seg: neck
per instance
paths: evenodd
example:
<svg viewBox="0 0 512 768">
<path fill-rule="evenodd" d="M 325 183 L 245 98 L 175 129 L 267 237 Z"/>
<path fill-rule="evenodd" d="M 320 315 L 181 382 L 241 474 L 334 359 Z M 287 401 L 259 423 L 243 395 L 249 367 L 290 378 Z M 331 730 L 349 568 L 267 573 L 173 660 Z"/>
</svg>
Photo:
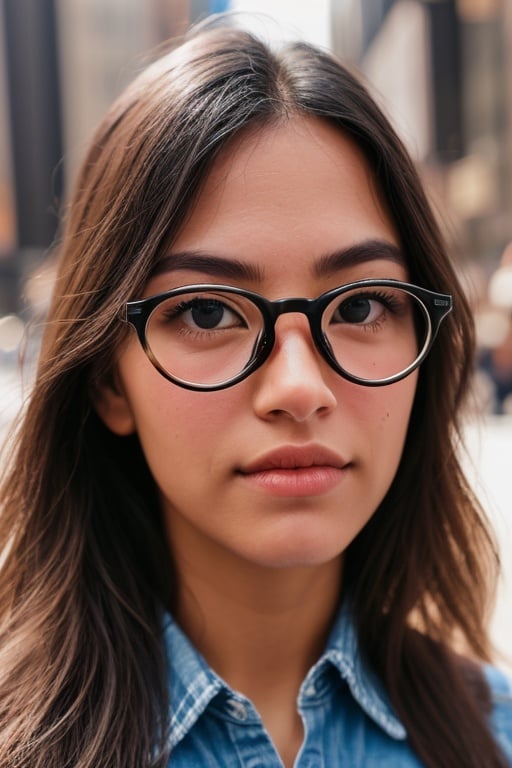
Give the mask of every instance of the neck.
<svg viewBox="0 0 512 768">
<path fill-rule="evenodd" d="M 224 559 L 215 568 L 210 560 L 207 564 L 177 563 L 180 584 L 175 616 L 185 632 L 213 669 L 234 689 L 248 696 L 261 711 L 272 690 L 274 703 L 281 698 L 295 699 L 304 676 L 323 650 L 338 602 L 341 582 L 341 558 L 318 566 L 298 568 L 265 568 L 245 563 L 242 568 L 239 562 L 231 564 Z"/>
<path fill-rule="evenodd" d="M 306 674 L 322 653 L 339 600 L 342 564 L 341 557 L 321 565 L 297 568 L 268 568 L 252 564 L 223 552 L 209 551 L 208 556 L 189 560 L 183 553 L 188 550 L 184 547 L 174 553 L 178 580 L 178 594 L 174 612 L 175 617 L 200 653 L 217 673 L 233 689 L 243 694 L 251 700 L 259 713 L 285 768 L 293 765 L 303 739 L 303 725 L 296 706 L 300 686 Z"/>
</svg>

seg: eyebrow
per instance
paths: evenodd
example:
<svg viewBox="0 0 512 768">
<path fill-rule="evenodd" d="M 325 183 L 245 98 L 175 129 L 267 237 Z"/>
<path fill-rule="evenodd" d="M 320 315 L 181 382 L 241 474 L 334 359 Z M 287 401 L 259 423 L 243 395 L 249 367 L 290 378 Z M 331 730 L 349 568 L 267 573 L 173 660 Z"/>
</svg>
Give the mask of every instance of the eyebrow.
<svg viewBox="0 0 512 768">
<path fill-rule="evenodd" d="M 348 268 L 357 266 L 371 261 L 386 260 L 405 266 L 405 260 L 400 248 L 395 244 L 385 240 L 367 240 L 322 256 L 314 265 L 313 270 L 315 277 L 323 277 L 330 276 L 339 271 Z"/>
<path fill-rule="evenodd" d="M 244 262 L 236 259 L 221 257 L 201 251 L 180 251 L 168 255 L 157 262 L 152 272 L 151 277 L 162 273 L 183 270 L 197 271 L 214 277 L 259 282 L 263 282 L 263 273 L 258 265 Z"/>
<path fill-rule="evenodd" d="M 263 272 L 259 265 L 253 263 L 243 262 L 235 258 L 227 258 L 204 252 L 191 250 L 175 252 L 168 255 L 158 261 L 153 269 L 151 277 L 164 273 L 182 270 L 200 272 L 210 276 L 230 280 L 243 280 L 259 283 L 263 282 L 264 276 Z M 377 260 L 388 260 L 404 266 L 405 260 L 399 246 L 385 240 L 366 240 L 345 248 L 322 255 L 312 266 L 312 275 L 317 278 L 330 276 L 341 270 Z"/>
</svg>

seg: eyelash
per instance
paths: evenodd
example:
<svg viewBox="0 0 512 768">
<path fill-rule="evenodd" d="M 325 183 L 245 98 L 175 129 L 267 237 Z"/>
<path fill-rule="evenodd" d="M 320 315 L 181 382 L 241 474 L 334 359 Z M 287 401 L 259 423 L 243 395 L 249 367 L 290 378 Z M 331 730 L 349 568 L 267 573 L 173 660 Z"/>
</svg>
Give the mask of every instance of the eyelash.
<svg viewBox="0 0 512 768">
<path fill-rule="evenodd" d="M 174 320 L 201 303 L 201 301 L 209 301 L 201 297 L 194 297 L 196 298 L 181 302 L 171 309 L 163 311 L 163 318 L 170 321 Z M 179 330 L 180 335 L 188 335 L 193 336 L 198 339 L 205 337 L 211 337 L 215 333 L 224 330 L 223 328 L 202 329 L 189 327 L 184 327 Z M 234 315 L 242 322 L 242 318 L 237 311 L 221 301 L 218 301 L 219 305 Z"/>
<path fill-rule="evenodd" d="M 395 298 L 389 293 L 382 291 L 376 291 L 371 293 L 358 294 L 350 298 L 361 300 L 376 301 L 384 306 L 384 311 L 382 315 L 373 322 L 356 324 L 358 323 L 353 323 L 354 327 L 358 327 L 365 333 L 377 332 L 383 325 L 386 320 L 388 312 L 399 314 L 402 308 L 402 303 Z"/>
</svg>

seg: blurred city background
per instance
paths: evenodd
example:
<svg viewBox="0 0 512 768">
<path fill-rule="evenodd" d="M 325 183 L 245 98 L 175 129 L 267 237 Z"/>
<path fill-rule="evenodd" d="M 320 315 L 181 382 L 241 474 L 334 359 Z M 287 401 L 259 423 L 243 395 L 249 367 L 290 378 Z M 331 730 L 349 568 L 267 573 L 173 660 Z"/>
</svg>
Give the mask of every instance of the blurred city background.
<svg viewBox="0 0 512 768">
<path fill-rule="evenodd" d="M 191 23 L 211 13 L 229 10 L 259 14 L 243 19 L 268 39 L 304 38 L 330 49 L 360 72 L 397 128 L 419 166 L 474 309 L 478 337 L 477 404 L 467 426 L 469 448 L 468 469 L 499 533 L 505 572 L 492 628 L 499 648 L 512 656 L 512 0 L 184 0 L 0 0 L 0 431 L 6 427 L 20 406 L 22 390 L 19 361 L 20 350 L 25 347 L 29 368 L 37 353 L 37 326 L 43 317 L 52 283 L 51 245 L 56 236 L 60 212 L 91 133 L 114 98 L 165 42 L 183 33 Z M 27 328 L 32 328 L 32 341 L 27 345 Z"/>
</svg>

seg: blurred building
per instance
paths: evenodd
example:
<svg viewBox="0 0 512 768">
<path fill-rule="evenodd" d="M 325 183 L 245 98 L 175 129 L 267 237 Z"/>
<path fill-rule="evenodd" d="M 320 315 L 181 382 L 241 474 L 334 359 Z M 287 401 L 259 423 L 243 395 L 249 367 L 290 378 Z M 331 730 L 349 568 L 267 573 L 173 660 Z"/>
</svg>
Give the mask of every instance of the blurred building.
<svg viewBox="0 0 512 768">
<path fill-rule="evenodd" d="M 332 46 L 337 53 L 354 61 L 363 72 L 414 156 L 421 164 L 437 208 L 443 212 L 446 231 L 465 263 L 477 262 L 489 275 L 512 236 L 512 6 L 509 0 L 332 0 Z"/>
<path fill-rule="evenodd" d="M 33 295 L 27 298 L 25 288 L 27 277 L 40 265 L 57 232 L 60 210 L 92 131 L 117 95 L 148 61 L 152 52 L 164 42 L 183 33 L 192 21 L 227 7 L 226 0 L 69 0 L 0 0 L 0 318 L 9 313 L 26 314 Z M 2 326 L 0 322 L 0 364 L 2 360 Z"/>
</svg>

